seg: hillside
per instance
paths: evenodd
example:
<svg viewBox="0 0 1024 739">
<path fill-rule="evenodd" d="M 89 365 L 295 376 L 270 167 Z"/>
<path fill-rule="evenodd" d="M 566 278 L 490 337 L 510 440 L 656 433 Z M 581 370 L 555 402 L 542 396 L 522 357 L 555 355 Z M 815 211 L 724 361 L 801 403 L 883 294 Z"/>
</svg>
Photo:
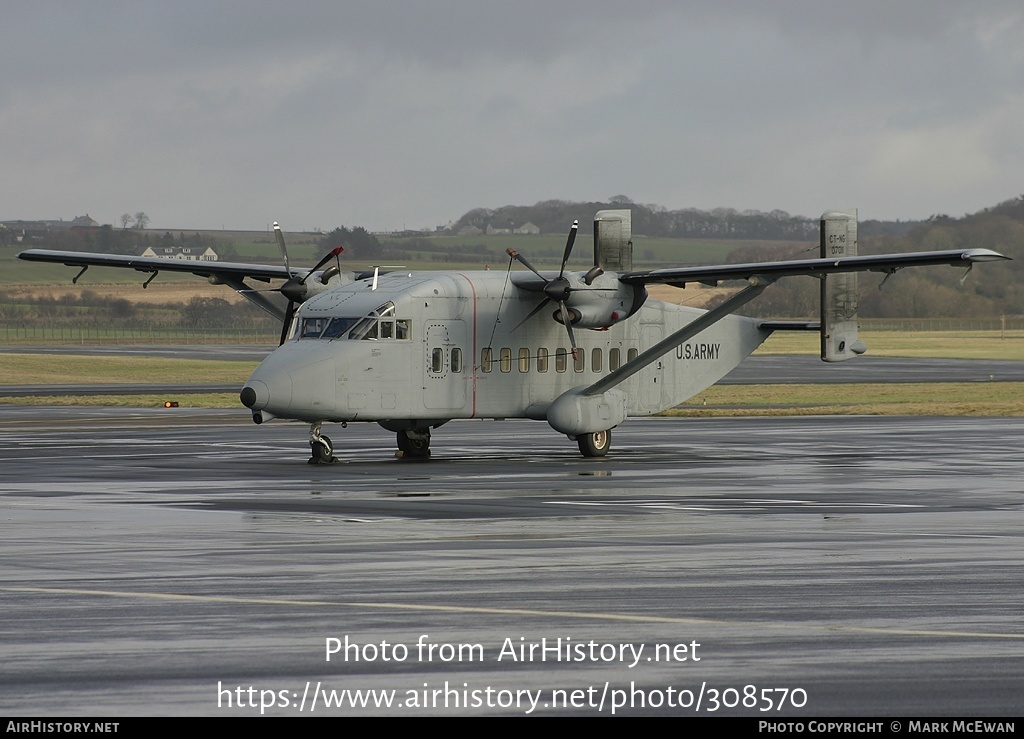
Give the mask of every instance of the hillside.
<svg viewBox="0 0 1024 739">
<path fill-rule="evenodd" d="M 541 268 L 557 268 L 570 222 L 578 217 L 582 232 L 569 266 L 586 269 L 591 258 L 587 233 L 597 210 L 629 207 L 633 212 L 634 255 L 636 268 L 689 264 L 773 260 L 811 256 L 817 251 L 817 221 L 780 212 L 676 210 L 636 204 L 621 196 L 604 203 L 541 202 L 535 205 L 470 210 L 446 234 L 370 235 L 361 229 L 338 229 L 326 234 L 287 234 L 293 265 L 311 263 L 338 240 L 347 246 L 343 261 L 360 270 L 371 264 L 401 264 L 410 269 L 505 269 L 509 262 L 504 250 L 513 245 Z M 1024 199 L 1016 198 L 959 219 L 941 215 L 922 222 L 862 222 L 860 228 L 861 254 L 977 247 L 992 248 L 1015 260 L 981 266 L 960 285 L 962 272 L 947 268 L 912 270 L 894 275 L 879 291 L 882 275 L 861 275 L 860 315 L 864 317 L 994 318 L 1003 315 L 1024 315 Z M 182 295 L 195 285 L 195 294 L 208 302 L 216 296 L 235 302 L 235 294 L 180 275 L 162 274 L 157 282 L 167 290 L 142 291 L 138 274 L 113 270 L 92 269 L 75 288 L 69 284 L 74 271 L 57 265 L 28 264 L 13 258 L 23 245 L 10 243 L 0 248 L 0 315 L 19 324 L 28 320 L 53 321 L 58 313 L 65 320 L 86 307 L 75 297 L 81 288 L 95 291 L 88 310 L 116 310 L 121 320 L 134 316 L 116 299 L 125 299 L 134 304 L 159 303 L 162 310 L 185 307 Z M 191 242 L 213 245 L 225 258 L 276 263 L 281 260 L 271 234 L 264 232 L 124 232 L 106 228 L 78 237 L 65 233 L 50 242 L 32 242 L 33 247 L 103 251 L 104 244 L 122 252 L 146 242 Z M 817 311 L 817 279 L 787 279 L 772 287 L 747 308 L 750 314 L 777 317 L 813 317 Z M 500 230 L 530 222 L 541 230 L 540 235 L 453 235 L 462 228 Z M 721 296 L 721 290 L 685 300 L 698 305 Z M 261 313 L 249 310 L 247 321 L 262 323 Z M 358 233 L 360 242 L 345 243 Z M 679 303 L 670 292 L 662 297 Z"/>
</svg>

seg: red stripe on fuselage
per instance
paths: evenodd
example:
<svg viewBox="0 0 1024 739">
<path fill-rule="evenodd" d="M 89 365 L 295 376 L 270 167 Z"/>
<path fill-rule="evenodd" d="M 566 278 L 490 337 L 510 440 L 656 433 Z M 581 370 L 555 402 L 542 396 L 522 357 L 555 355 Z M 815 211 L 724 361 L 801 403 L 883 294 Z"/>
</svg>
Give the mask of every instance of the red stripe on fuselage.
<svg viewBox="0 0 1024 739">
<path fill-rule="evenodd" d="M 477 395 L 477 367 L 475 361 L 477 354 L 477 296 L 474 283 L 464 274 L 458 273 L 456 274 L 466 280 L 470 287 L 472 292 L 472 354 L 470 358 L 470 364 L 472 373 L 471 377 L 472 387 L 471 391 L 472 399 L 472 406 L 471 417 L 476 417 Z"/>
</svg>

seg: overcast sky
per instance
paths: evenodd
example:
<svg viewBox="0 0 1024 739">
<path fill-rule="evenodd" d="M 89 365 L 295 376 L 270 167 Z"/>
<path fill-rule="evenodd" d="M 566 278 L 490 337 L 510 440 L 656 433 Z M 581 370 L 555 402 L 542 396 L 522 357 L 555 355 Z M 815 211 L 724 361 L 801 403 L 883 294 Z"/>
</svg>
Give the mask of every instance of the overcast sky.
<svg viewBox="0 0 1024 739">
<path fill-rule="evenodd" d="M 4 0 L 0 58 L 0 220 L 65 218 L 88 213 L 102 223 L 117 223 L 121 213 L 146 211 L 154 228 L 262 228 L 276 219 L 288 230 L 362 225 L 373 230 L 430 227 L 457 218 L 470 208 L 533 203 L 545 199 L 602 200 L 618 194 L 671 209 L 728 207 L 817 216 L 825 209 L 859 207 L 863 219 L 917 219 L 941 212 L 958 217 L 1024 193 L 1024 5 L 1019 1 L 903 0 L 562 1 L 558 0 L 172 1 L 147 2 Z"/>
</svg>

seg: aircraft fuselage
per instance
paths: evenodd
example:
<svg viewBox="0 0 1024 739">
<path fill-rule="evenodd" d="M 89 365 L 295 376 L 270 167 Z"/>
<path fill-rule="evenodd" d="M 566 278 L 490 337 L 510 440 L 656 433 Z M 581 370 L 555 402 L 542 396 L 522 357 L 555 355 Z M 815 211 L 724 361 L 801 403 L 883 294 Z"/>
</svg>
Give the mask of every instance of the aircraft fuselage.
<svg viewBox="0 0 1024 739">
<path fill-rule="evenodd" d="M 545 296 L 516 286 L 503 271 L 448 273 L 391 272 L 380 277 L 375 290 L 370 279 L 336 287 L 306 301 L 299 309 L 288 340 L 257 368 L 243 390 L 243 401 L 257 414 L 314 422 L 378 421 L 388 428 L 433 426 L 453 418 L 544 418 L 549 404 L 569 389 L 589 386 L 705 312 L 648 299 L 632 316 L 599 330 L 576 328 L 575 335 L 580 350 L 574 360 L 565 327 L 552 316 L 558 307 L 552 302 L 530 317 Z M 728 315 L 623 382 L 628 415 L 648 415 L 676 405 L 721 379 L 770 335 L 752 319 Z M 609 296 L 626 310 L 631 296 Z"/>
</svg>

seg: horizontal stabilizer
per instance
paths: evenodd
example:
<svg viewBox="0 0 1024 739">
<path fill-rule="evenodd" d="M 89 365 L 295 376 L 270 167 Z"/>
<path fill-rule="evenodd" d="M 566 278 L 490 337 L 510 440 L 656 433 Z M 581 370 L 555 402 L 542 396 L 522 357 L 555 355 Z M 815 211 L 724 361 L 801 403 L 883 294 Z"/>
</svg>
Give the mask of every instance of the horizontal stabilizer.
<svg viewBox="0 0 1024 739">
<path fill-rule="evenodd" d="M 759 329 L 773 332 L 778 331 L 819 331 L 821 327 L 821 323 L 817 321 L 787 321 L 773 320 L 771 321 L 763 321 L 757 324 Z"/>
</svg>

